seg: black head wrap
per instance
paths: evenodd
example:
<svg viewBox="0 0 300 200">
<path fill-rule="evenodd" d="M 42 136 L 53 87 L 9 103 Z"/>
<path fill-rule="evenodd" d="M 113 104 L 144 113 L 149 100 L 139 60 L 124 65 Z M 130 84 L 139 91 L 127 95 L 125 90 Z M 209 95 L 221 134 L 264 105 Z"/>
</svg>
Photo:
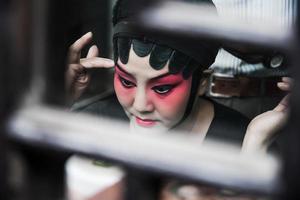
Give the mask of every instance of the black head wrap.
<svg viewBox="0 0 300 200">
<path fill-rule="evenodd" d="M 162 69 L 169 61 L 169 72 L 173 74 L 182 73 L 183 78 L 187 79 L 192 75 L 192 84 L 191 93 L 183 120 L 190 114 L 198 89 L 199 84 L 203 71 L 209 67 L 214 61 L 219 48 L 218 44 L 211 41 L 203 40 L 196 43 L 187 45 L 186 41 L 170 39 L 165 37 L 153 36 L 148 33 L 142 32 L 136 29 L 132 29 L 132 25 L 139 21 L 137 19 L 139 7 L 133 6 L 132 1 L 126 0 L 118 0 L 114 6 L 113 15 L 114 34 L 113 37 L 115 62 L 120 59 L 123 64 L 127 64 L 131 47 L 132 47 L 137 56 L 144 57 L 150 55 L 150 61 L 149 59 L 150 66 L 157 70 Z M 211 0 L 183 0 L 186 2 L 203 2 L 214 6 Z M 144 1 L 144 6 L 150 1 Z"/>
</svg>

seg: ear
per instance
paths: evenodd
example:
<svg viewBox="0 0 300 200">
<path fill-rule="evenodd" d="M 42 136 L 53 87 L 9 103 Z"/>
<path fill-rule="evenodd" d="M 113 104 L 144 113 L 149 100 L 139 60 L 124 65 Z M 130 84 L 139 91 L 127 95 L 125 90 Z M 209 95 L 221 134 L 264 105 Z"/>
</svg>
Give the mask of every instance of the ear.
<svg viewBox="0 0 300 200">
<path fill-rule="evenodd" d="M 205 94 L 208 84 L 208 79 L 206 78 L 202 78 L 200 81 L 198 91 L 198 96 L 201 96 Z"/>
</svg>

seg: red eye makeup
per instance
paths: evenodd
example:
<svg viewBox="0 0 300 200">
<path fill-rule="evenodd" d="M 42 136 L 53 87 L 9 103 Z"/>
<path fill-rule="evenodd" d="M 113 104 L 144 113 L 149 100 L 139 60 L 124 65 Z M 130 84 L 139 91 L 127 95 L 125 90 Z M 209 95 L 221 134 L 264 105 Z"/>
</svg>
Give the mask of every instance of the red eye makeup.
<svg viewBox="0 0 300 200">
<path fill-rule="evenodd" d="M 133 76 L 121 68 L 120 66 L 116 65 L 115 70 L 118 75 L 124 78 L 125 78 L 130 81 L 133 82 L 135 79 Z"/>
<path fill-rule="evenodd" d="M 184 81 L 184 80 L 181 74 L 172 74 L 166 73 L 168 74 L 165 74 L 161 76 L 154 78 L 150 81 L 151 84 L 156 85 L 171 85 L 178 84 L 183 81 Z"/>
<path fill-rule="evenodd" d="M 120 67 L 117 64 L 115 68 L 116 74 L 120 82 L 123 87 L 128 88 L 128 89 L 133 87 L 136 86 L 135 82 L 133 81 L 134 79 L 135 78 Z"/>
<path fill-rule="evenodd" d="M 183 80 L 184 80 L 180 74 L 175 75 L 171 74 L 165 74 L 165 75 L 155 78 L 154 79 L 150 81 L 153 86 L 152 89 L 154 91 L 158 94 L 162 95 L 166 95 L 183 82 Z"/>
</svg>

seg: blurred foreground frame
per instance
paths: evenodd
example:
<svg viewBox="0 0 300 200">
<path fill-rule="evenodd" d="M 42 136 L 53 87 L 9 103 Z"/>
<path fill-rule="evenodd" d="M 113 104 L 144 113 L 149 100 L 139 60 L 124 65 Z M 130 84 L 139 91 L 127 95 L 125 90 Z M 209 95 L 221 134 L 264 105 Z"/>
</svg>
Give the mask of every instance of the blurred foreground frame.
<svg viewBox="0 0 300 200">
<path fill-rule="evenodd" d="M 124 131 L 123 125 L 103 119 L 101 125 L 99 118 L 85 115 L 74 115 L 66 111 L 61 106 L 65 105 L 64 90 L 64 79 L 65 59 L 67 50 L 64 35 L 64 19 L 69 1 L 49 0 L 30 0 L 25 1 L 14 1 L 13 6 L 22 9 L 15 11 L 23 16 L 14 18 L 19 26 L 27 22 L 27 28 L 21 29 L 17 25 L 12 28 L 13 35 L 9 40 L 21 42 L 12 47 L 20 50 L 12 53 L 19 56 L 17 61 L 12 62 L 13 70 L 4 73 L 13 79 L 5 83 L 3 78 L 0 85 L 7 91 L 12 88 L 19 94 L 10 96 L 8 91 L 2 100 L 8 104 L 11 109 L 1 108 L 7 112 L 1 122 L 8 138 L 30 144 L 46 146 L 50 149 L 58 149 L 64 151 L 86 155 L 90 157 L 112 161 L 125 167 L 129 172 L 127 176 L 129 185 L 126 195 L 127 199 L 155 199 L 158 195 L 155 186 L 145 183 L 150 180 L 144 177 L 168 176 L 235 190 L 243 191 L 249 194 L 261 194 L 280 199 L 291 199 L 299 195 L 300 178 L 299 173 L 300 157 L 299 112 L 300 89 L 298 83 L 300 79 L 299 56 L 300 50 L 299 33 L 299 15 L 297 22 L 297 26 L 294 32 L 278 30 L 279 35 L 273 30 L 244 27 L 236 23 L 214 18 L 208 14 L 197 13 L 201 20 L 195 20 L 195 15 L 174 16 L 174 12 L 164 12 L 170 9 L 178 9 L 177 5 L 171 1 L 161 5 L 154 4 L 153 9 L 148 9 L 141 13 L 141 17 L 154 20 L 134 28 L 150 30 L 158 34 L 167 34 L 171 37 L 177 38 L 184 36 L 192 41 L 200 37 L 206 37 L 218 40 L 280 49 L 291 57 L 293 62 L 292 73 L 296 81 L 291 100 L 291 115 L 285 132 L 287 145 L 282 163 L 275 158 L 258 155 L 242 156 L 231 147 L 224 144 L 221 152 L 217 150 L 220 144 L 214 143 L 208 144 L 201 148 L 190 138 L 179 135 L 152 135 L 134 134 Z M 15 73 L 19 68 L 30 78 L 18 77 Z M 144 5 L 144 1 L 132 1 L 133 5 L 139 6 Z M 177 20 L 170 28 L 168 21 L 175 16 Z M 138 193 L 134 189 L 146 187 Z M 182 4 L 181 10 L 187 7 L 191 5 Z M 136 169 L 141 173 L 133 173 Z M 12 80 L 18 80 L 16 85 Z M 4 184 L 5 177 L 1 177 Z M 4 41 L 6 37 L 0 37 Z"/>
</svg>

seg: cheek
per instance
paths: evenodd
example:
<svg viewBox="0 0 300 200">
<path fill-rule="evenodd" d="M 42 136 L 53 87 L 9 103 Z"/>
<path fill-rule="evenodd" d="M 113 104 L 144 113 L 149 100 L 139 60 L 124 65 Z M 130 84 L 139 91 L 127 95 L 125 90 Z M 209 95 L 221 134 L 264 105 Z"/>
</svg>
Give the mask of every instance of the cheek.
<svg viewBox="0 0 300 200">
<path fill-rule="evenodd" d="M 163 117 L 170 120 L 174 120 L 178 118 L 181 119 L 185 111 L 188 100 L 190 95 L 191 85 L 191 78 L 189 79 L 184 81 L 170 92 L 168 95 L 164 96 L 157 95 L 156 93 L 152 93 L 152 100 L 155 105 L 156 109 L 160 114 Z"/>
<path fill-rule="evenodd" d="M 121 83 L 117 75 L 115 73 L 114 78 L 114 88 L 118 99 L 120 103 L 123 107 L 128 107 L 132 105 L 134 97 L 134 88 L 129 89 L 124 87 Z"/>
</svg>

